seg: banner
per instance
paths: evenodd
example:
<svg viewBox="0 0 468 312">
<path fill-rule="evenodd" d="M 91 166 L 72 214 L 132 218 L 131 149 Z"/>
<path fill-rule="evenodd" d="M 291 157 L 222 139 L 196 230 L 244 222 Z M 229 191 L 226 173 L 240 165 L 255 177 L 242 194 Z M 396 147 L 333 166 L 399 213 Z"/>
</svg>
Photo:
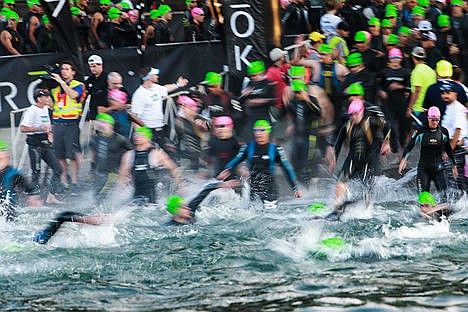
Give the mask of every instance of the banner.
<svg viewBox="0 0 468 312">
<path fill-rule="evenodd" d="M 252 0 L 248 1 L 234 0 L 228 0 L 223 2 L 225 15 L 225 38 L 227 53 L 227 58 L 230 69 L 231 80 L 235 84 L 228 89 L 238 92 L 240 88 L 241 80 L 245 75 L 245 70 L 252 60 L 262 60 L 268 62 L 268 53 L 274 46 L 279 47 L 281 40 L 281 26 L 279 18 L 279 0 Z"/>
<path fill-rule="evenodd" d="M 223 45 L 219 42 L 204 42 L 202 43 L 195 43 L 173 44 L 148 47 L 143 57 L 137 53 L 137 47 L 92 51 L 83 54 L 83 59 L 87 60 L 90 55 L 95 54 L 103 58 L 105 72 L 117 71 L 122 75 L 124 86 L 132 93 L 141 83 L 138 73 L 143 66 L 152 66 L 161 69 L 160 84 L 174 83 L 180 75 L 190 79 L 189 87 L 203 80 L 206 72 L 211 71 L 221 72 L 226 61 Z M 0 115 L 0 127 L 9 127 L 9 115 L 10 111 L 34 105 L 33 95 L 34 90 L 41 81 L 40 77 L 28 76 L 28 72 L 43 70 L 46 64 L 52 65 L 68 57 L 63 53 L 35 54 L 19 56 L 0 57 Z M 84 76 L 91 74 L 87 68 L 84 73 L 78 71 L 77 80 L 84 81 Z"/>
</svg>

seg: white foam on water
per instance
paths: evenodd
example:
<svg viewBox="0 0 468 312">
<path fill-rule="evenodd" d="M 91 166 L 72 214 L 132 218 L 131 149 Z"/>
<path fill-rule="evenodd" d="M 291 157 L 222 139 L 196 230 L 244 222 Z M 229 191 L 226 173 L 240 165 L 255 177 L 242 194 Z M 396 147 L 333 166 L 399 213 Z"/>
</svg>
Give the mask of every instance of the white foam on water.
<svg viewBox="0 0 468 312">
<path fill-rule="evenodd" d="M 431 220 L 429 223 L 425 222 L 418 222 L 411 226 L 407 226 L 405 225 L 397 228 L 393 228 L 388 224 L 382 226 L 382 230 L 386 238 L 403 239 L 425 239 L 449 237 L 454 235 L 454 233 L 450 232 L 450 223 L 444 217 L 440 222 Z"/>
</svg>

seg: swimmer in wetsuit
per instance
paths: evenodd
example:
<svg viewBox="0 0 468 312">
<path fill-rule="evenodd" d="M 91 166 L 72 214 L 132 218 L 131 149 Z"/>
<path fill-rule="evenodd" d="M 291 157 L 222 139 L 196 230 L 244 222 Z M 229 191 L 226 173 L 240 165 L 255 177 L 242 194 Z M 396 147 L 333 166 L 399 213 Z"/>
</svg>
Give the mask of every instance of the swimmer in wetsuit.
<svg viewBox="0 0 468 312">
<path fill-rule="evenodd" d="M 439 125 L 440 119 L 440 112 L 438 108 L 434 106 L 429 108 L 428 113 L 428 125 L 414 131 L 410 141 L 405 148 L 398 170 L 400 174 L 406 167 L 409 154 L 417 142 L 420 142 L 420 157 L 417 172 L 417 181 L 418 193 L 430 191 L 430 184 L 433 180 L 438 191 L 442 192 L 443 199 L 446 200 L 447 180 L 443 163 L 445 158 L 450 158 L 453 165 L 455 162 L 452 155 L 452 149 L 450 145 L 449 133 L 447 129 Z M 452 169 L 455 176 L 457 171 L 455 164 Z"/>
<path fill-rule="evenodd" d="M 419 194 L 418 198 L 418 202 L 420 210 L 420 215 L 425 218 L 441 220 L 443 216 L 448 217 L 451 213 L 448 203 L 444 203 L 439 205 L 436 203 L 435 199 L 431 193 L 424 191 Z"/>
<path fill-rule="evenodd" d="M 172 219 L 166 225 L 184 225 L 193 224 L 195 221 L 195 214 L 199 207 L 202 201 L 213 191 L 220 188 L 237 188 L 241 185 L 238 180 L 230 180 L 228 181 L 211 183 L 207 185 L 187 204 L 185 203 L 184 199 L 178 196 L 171 196 L 167 198 L 166 205 L 168 211 L 172 214 Z"/>
<path fill-rule="evenodd" d="M 37 233 L 33 239 L 33 241 L 39 244 L 46 244 L 59 229 L 63 223 L 68 222 L 79 223 L 93 225 L 99 225 L 107 223 L 109 220 L 109 215 L 86 216 L 80 213 L 75 212 L 71 211 L 66 211 L 58 214 L 56 218 L 49 223 L 47 227 Z"/>
<path fill-rule="evenodd" d="M 28 195 L 27 205 L 32 206 L 41 206 L 42 203 L 39 197 L 40 191 L 31 184 L 29 182 L 21 172 L 9 165 L 10 159 L 9 145 L 5 141 L 0 141 L 0 216 L 2 216 L 8 221 L 15 221 L 16 219 L 17 194 L 16 190 L 18 187 L 24 190 Z"/>
<path fill-rule="evenodd" d="M 364 102 L 359 99 L 354 99 L 349 106 L 348 111 L 350 119 L 346 124 L 342 126 L 338 134 L 330 167 L 330 171 L 333 172 L 336 164 L 336 160 L 341 150 L 342 145 L 346 141 L 349 147 L 349 154 L 345 160 L 341 171 L 339 175 L 339 181 L 336 191 L 336 209 L 344 210 L 343 202 L 347 187 L 347 182 L 353 179 L 361 181 L 367 189 L 368 194 L 373 183 L 375 175 L 378 174 L 380 168 L 379 159 L 379 154 L 388 155 L 390 151 L 389 141 L 391 132 L 387 124 L 383 118 L 370 114 L 364 106 Z M 382 143 L 375 138 L 379 132 L 383 132 L 385 138 Z"/>
<path fill-rule="evenodd" d="M 294 171 L 288 161 L 282 148 L 270 142 L 270 137 L 271 127 L 268 121 L 264 120 L 257 120 L 254 125 L 255 141 L 241 147 L 236 157 L 230 161 L 222 172 L 218 175 L 217 179 L 223 180 L 230 176 L 235 167 L 244 160 L 247 160 L 248 167 L 250 172 L 251 198 L 259 198 L 263 203 L 268 202 L 276 202 L 278 195 L 278 191 L 274 179 L 274 171 L 276 163 L 280 163 L 284 170 L 291 188 L 296 197 L 301 197 L 302 193 L 298 188 L 298 183 Z"/>
</svg>

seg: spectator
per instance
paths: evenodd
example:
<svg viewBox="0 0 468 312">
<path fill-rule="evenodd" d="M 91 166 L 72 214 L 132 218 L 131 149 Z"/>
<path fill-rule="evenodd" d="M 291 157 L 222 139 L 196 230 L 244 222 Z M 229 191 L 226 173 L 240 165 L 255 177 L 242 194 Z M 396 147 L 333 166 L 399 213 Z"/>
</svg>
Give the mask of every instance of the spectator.
<svg viewBox="0 0 468 312">
<path fill-rule="evenodd" d="M 287 86 L 286 81 L 286 74 L 288 66 L 287 66 L 285 57 L 288 53 L 278 48 L 274 48 L 269 53 L 270 60 L 274 63 L 268 69 L 266 73 L 266 78 L 270 81 L 275 83 L 274 87 L 275 91 L 275 101 L 270 109 L 270 113 L 272 117 L 272 137 L 276 144 L 285 139 L 284 134 L 286 128 L 285 111 L 285 102 L 287 101 L 285 98 L 285 90 Z"/>
<path fill-rule="evenodd" d="M 166 43 L 170 43 L 175 41 L 175 37 L 167 24 L 172 20 L 172 10 L 170 6 L 164 4 L 159 7 L 160 21 L 156 24 L 155 29 L 155 43 L 157 44 Z"/>
<path fill-rule="evenodd" d="M 107 74 L 103 69 L 103 62 L 102 58 L 98 55 L 91 55 L 88 59 L 88 64 L 91 74 L 84 82 L 87 92 L 88 96 L 90 96 L 89 109 L 89 119 L 94 121 L 97 114 L 98 106 L 105 98 L 107 80 Z"/>
<path fill-rule="evenodd" d="M 442 55 L 440 51 L 436 46 L 437 37 L 436 36 L 433 32 L 429 31 L 428 34 L 423 34 L 421 40 L 421 46 L 426 52 L 426 64 L 433 69 L 437 68 L 436 67 L 436 63 L 441 60 L 443 59 Z"/>
<path fill-rule="evenodd" d="M 296 34 L 305 34 L 310 32 L 310 26 L 308 20 L 308 8 L 304 4 L 304 0 L 291 0 L 291 3 L 287 7 L 284 14 L 281 19 L 281 22 L 283 26 L 283 31 L 285 35 Z"/>
<path fill-rule="evenodd" d="M 11 12 L 7 12 L 6 19 L 7 17 L 7 26 L 0 34 L 0 40 L 1 44 L 0 49 L 0 56 L 9 55 L 21 55 L 20 51 L 21 47 L 21 42 L 22 40 L 17 30 L 17 28 L 19 17 L 17 13 L 13 11 L 9 11 Z"/>
<path fill-rule="evenodd" d="M 53 118 L 53 123 L 54 145 L 56 156 L 62 167 L 61 182 L 68 187 L 68 173 L 70 173 L 72 186 L 76 186 L 78 182 L 78 164 L 82 161 L 81 150 L 79 139 L 80 133 L 79 126 L 79 122 L 82 112 L 82 103 L 85 93 L 85 87 L 83 83 L 73 79 L 76 77 L 76 70 L 71 62 L 65 61 L 60 64 L 60 74 L 51 73 L 51 77 L 58 83 L 58 86 L 51 90 L 53 101 L 54 99 Z M 70 170 L 67 167 L 67 160 L 69 160 Z"/>
<path fill-rule="evenodd" d="M 190 25 L 185 28 L 185 37 L 184 41 L 191 42 L 201 41 L 207 39 L 205 34 L 204 33 L 203 25 L 204 19 L 205 18 L 204 11 L 200 8 L 194 8 L 191 12 L 192 17 L 193 21 Z"/>
<path fill-rule="evenodd" d="M 437 63 L 436 68 L 437 78 L 437 82 L 430 86 L 429 87 L 426 92 L 423 105 L 423 108 L 428 109 L 432 106 L 438 107 L 442 117 L 445 113 L 446 105 L 441 96 L 442 94 L 441 89 L 444 84 L 449 83 L 453 83 L 453 88 L 457 93 L 457 99 L 461 104 L 466 105 L 468 101 L 466 93 L 464 89 L 460 84 L 455 82 L 451 79 L 453 74 L 453 68 L 452 64 L 444 60 L 442 60 Z"/>
<path fill-rule="evenodd" d="M 110 20 L 108 16 L 108 11 L 112 4 L 110 0 L 99 0 L 100 6 L 99 11 L 95 12 L 92 17 L 91 24 L 91 33 L 93 38 L 95 42 L 95 47 L 99 49 L 106 48 L 106 44 L 104 41 L 106 34 L 106 25 Z"/>
<path fill-rule="evenodd" d="M 176 83 L 168 84 L 163 86 L 158 84 L 159 80 L 159 69 L 145 67 L 140 72 L 140 76 L 143 82 L 135 92 L 132 97 L 132 106 L 131 111 L 153 132 L 153 140 L 163 148 L 165 148 L 168 138 L 163 107 L 163 102 L 169 93 L 187 85 L 189 81 L 183 77 L 179 77 Z"/>
<path fill-rule="evenodd" d="M 21 133 L 27 133 L 27 140 L 28 148 L 32 173 L 32 183 L 38 190 L 41 170 L 41 160 L 44 160 L 47 164 L 54 171 L 50 182 L 50 187 L 46 201 L 47 203 L 64 204 L 56 198 L 56 194 L 62 190 L 62 186 L 60 180 L 62 169 L 54 153 L 52 145 L 52 129 L 49 114 L 49 107 L 52 108 L 53 106 L 51 95 L 48 89 L 37 89 L 34 93 L 35 105 L 30 106 L 24 114 L 20 126 Z"/>
<path fill-rule="evenodd" d="M 425 64 L 426 55 L 425 50 L 421 47 L 415 47 L 412 52 L 412 59 L 415 66 L 411 74 L 411 96 L 409 105 L 406 114 L 407 117 L 411 117 L 413 111 L 417 117 L 424 111 L 422 106 L 426 92 L 428 87 L 436 82 L 436 75 L 434 71 L 429 66 Z"/>
<path fill-rule="evenodd" d="M 385 14 L 385 9 L 384 4 L 385 6 L 385 1 L 383 0 L 371 0 L 371 5 L 363 9 L 363 13 L 365 17 L 369 20 L 374 17 L 376 17 L 380 20 L 384 18 Z"/>
<path fill-rule="evenodd" d="M 350 33 L 350 27 L 348 23 L 344 22 L 340 22 L 337 27 L 337 36 L 332 37 L 329 42 L 330 42 L 330 46 L 333 50 L 333 59 L 338 61 L 340 64 L 345 65 L 346 63 L 346 59 L 349 54 L 349 50 L 346 41 L 349 37 Z"/>
<path fill-rule="evenodd" d="M 29 10 L 27 14 L 22 18 L 22 31 L 24 38 L 24 49 L 26 53 L 32 53 L 37 52 L 37 44 L 35 36 L 34 38 L 34 33 L 41 20 L 44 13 L 41 4 L 39 0 L 28 0 L 27 3 Z"/>
<path fill-rule="evenodd" d="M 320 26 L 323 33 L 327 38 L 327 42 L 332 37 L 337 35 L 337 26 L 342 20 L 337 14 L 339 4 L 338 0 L 326 0 L 325 5 L 327 11 L 320 19 Z"/>
</svg>

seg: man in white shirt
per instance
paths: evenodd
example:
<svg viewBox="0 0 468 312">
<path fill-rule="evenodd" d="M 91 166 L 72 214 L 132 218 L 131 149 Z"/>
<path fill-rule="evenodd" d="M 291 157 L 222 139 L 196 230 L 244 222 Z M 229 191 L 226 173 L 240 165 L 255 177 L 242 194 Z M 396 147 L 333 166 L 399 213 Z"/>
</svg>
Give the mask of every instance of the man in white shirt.
<svg viewBox="0 0 468 312">
<path fill-rule="evenodd" d="M 188 80 L 182 77 L 178 78 L 177 82 L 163 86 L 158 84 L 160 70 L 155 68 L 145 67 L 140 71 L 140 75 L 143 82 L 140 86 L 134 93 L 132 99 L 132 113 L 145 124 L 145 126 L 151 129 L 153 133 L 153 140 L 163 148 L 167 138 L 166 127 L 164 115 L 163 100 L 169 95 L 167 94 L 174 91 L 179 88 L 184 87 L 188 84 Z"/>
<path fill-rule="evenodd" d="M 336 15 L 338 10 L 342 5 L 341 1 L 333 0 L 326 0 L 325 4 L 327 11 L 327 13 L 323 15 L 320 19 L 320 28 L 322 29 L 323 33 L 327 38 L 327 44 L 331 38 L 337 35 L 337 25 L 343 20 L 338 16 Z"/>
<path fill-rule="evenodd" d="M 466 190 L 466 178 L 464 174 L 465 159 L 464 140 L 467 134 L 467 130 L 466 107 L 457 101 L 457 92 L 453 81 L 444 81 L 440 88 L 442 100 L 447 104 L 446 110 L 444 116 L 443 116 L 441 125 L 449 130 L 450 144 L 453 150 L 453 157 L 454 157 L 458 173 L 458 177 L 455 177 L 456 185 L 459 190 Z"/>
<path fill-rule="evenodd" d="M 24 114 L 20 126 L 21 133 L 27 133 L 27 137 L 26 141 L 28 145 L 29 154 L 32 173 L 32 184 L 38 188 L 41 171 L 41 160 L 44 160 L 53 172 L 50 183 L 50 188 L 46 203 L 63 204 L 56 198 L 55 194 L 59 192 L 62 187 L 60 177 L 62 173 L 62 169 L 56 157 L 51 143 L 52 139 L 51 121 L 49 115 L 49 109 L 53 108 L 51 93 L 46 89 L 37 89 L 34 93 L 34 97 L 36 104 L 29 107 Z"/>
</svg>

